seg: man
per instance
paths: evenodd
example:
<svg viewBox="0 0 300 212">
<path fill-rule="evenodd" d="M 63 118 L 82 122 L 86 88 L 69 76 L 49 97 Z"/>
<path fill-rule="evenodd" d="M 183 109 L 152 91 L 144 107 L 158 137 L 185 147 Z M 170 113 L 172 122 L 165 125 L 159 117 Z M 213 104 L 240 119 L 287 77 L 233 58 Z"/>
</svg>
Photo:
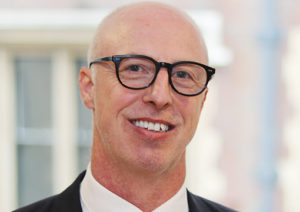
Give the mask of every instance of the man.
<svg viewBox="0 0 300 212">
<path fill-rule="evenodd" d="M 185 153 L 186 147 L 193 137 L 207 93 L 207 83 L 214 73 L 214 69 L 207 66 L 208 58 L 205 44 L 195 24 L 186 15 L 174 8 L 163 4 L 146 2 L 134 4 L 120 8 L 108 16 L 99 26 L 89 52 L 89 67 L 81 69 L 79 79 L 80 91 L 83 102 L 93 113 L 93 141 L 91 162 L 86 172 L 82 173 L 72 185 L 62 193 L 16 211 L 85 211 L 142 211 L 146 212 L 153 211 L 161 212 L 166 211 L 178 212 L 191 211 L 232 211 L 232 210 L 192 194 L 184 188 L 185 173 Z"/>
</svg>

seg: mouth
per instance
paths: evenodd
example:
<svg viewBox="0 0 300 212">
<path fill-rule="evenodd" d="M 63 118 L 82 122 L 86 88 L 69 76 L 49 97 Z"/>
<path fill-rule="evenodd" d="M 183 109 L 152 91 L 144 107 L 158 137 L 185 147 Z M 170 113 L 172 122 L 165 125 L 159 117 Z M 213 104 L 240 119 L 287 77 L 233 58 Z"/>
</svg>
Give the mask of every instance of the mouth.
<svg viewBox="0 0 300 212">
<path fill-rule="evenodd" d="M 137 127 L 143 128 L 149 130 L 149 131 L 160 132 L 167 132 L 174 128 L 173 126 L 165 123 L 158 122 L 154 122 L 142 120 L 132 120 L 131 123 Z"/>
</svg>

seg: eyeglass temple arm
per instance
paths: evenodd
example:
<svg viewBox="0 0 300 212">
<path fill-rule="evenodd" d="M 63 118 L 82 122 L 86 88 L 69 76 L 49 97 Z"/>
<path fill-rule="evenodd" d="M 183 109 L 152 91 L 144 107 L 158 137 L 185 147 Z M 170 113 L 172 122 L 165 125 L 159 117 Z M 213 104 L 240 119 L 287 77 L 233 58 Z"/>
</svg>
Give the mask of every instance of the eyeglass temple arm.
<svg viewBox="0 0 300 212">
<path fill-rule="evenodd" d="M 99 62 L 103 62 L 112 61 L 113 59 L 113 57 L 105 57 L 101 58 L 96 58 L 90 61 L 89 64 L 89 69 L 93 63 Z"/>
</svg>

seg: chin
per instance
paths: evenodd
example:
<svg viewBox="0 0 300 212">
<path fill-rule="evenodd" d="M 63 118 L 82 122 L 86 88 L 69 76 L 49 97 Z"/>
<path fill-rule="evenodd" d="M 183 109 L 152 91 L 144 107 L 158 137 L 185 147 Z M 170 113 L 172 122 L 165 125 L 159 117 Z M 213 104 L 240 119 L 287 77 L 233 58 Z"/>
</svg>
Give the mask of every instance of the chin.
<svg viewBox="0 0 300 212">
<path fill-rule="evenodd" d="M 157 173 L 162 173 L 166 171 L 169 171 L 178 165 L 180 160 L 179 159 L 167 157 L 167 154 L 161 153 L 162 154 L 147 155 L 145 154 L 136 161 L 137 162 L 137 166 L 139 166 L 143 171 L 154 174 Z"/>
</svg>

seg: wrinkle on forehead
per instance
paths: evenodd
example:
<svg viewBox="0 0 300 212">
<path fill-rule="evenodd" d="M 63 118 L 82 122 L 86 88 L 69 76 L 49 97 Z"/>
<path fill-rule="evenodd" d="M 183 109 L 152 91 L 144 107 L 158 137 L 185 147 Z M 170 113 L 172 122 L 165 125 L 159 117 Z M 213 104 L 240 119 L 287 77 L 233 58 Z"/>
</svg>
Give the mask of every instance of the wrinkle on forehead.
<svg viewBox="0 0 300 212">
<path fill-rule="evenodd" d="M 204 60 L 208 62 L 206 47 L 199 29 L 192 19 L 185 13 L 171 6 L 155 2 L 146 2 L 142 3 L 138 3 L 119 8 L 104 19 L 97 29 L 94 39 L 91 44 L 89 51 L 88 59 L 105 56 L 113 54 L 111 51 L 112 47 L 120 45 L 126 41 L 122 38 L 129 34 L 133 36 L 137 35 L 140 36 L 147 36 L 148 31 L 155 30 L 165 31 L 165 32 L 166 40 L 170 36 L 180 36 L 180 34 L 189 33 L 189 38 L 185 39 L 195 39 L 194 43 L 199 46 L 203 52 Z M 176 34 L 172 33 L 168 33 L 175 29 L 176 29 Z"/>
</svg>

